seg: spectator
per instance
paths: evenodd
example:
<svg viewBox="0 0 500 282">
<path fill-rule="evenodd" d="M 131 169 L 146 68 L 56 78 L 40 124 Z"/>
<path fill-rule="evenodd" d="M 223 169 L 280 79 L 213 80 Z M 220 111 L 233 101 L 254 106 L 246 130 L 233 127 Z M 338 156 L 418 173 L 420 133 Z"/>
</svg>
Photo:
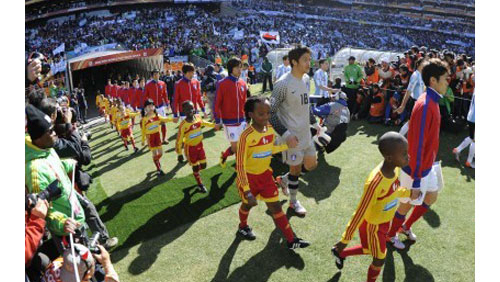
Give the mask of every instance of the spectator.
<svg viewBox="0 0 500 282">
<path fill-rule="evenodd" d="M 326 103 L 330 102 L 330 95 L 337 92 L 337 91 L 333 89 L 328 87 L 328 75 L 326 71 L 328 70 L 328 61 L 325 59 L 321 59 L 319 62 L 319 67 L 316 71 L 314 75 L 315 89 L 315 96 L 321 97 L 320 101 L 316 104 L 319 106 Z"/>
<path fill-rule="evenodd" d="M 373 92 L 371 96 L 370 107 L 368 119 L 369 122 L 376 123 L 380 122 L 383 120 L 385 109 L 385 96 L 378 85 L 379 84 L 374 84 L 373 87 Z"/>
<path fill-rule="evenodd" d="M 84 124 L 87 123 L 86 118 L 87 111 L 88 107 L 87 100 L 85 96 L 85 91 L 83 88 L 79 88 L 79 90 L 77 93 L 77 97 L 79 109 L 80 117 L 79 116 L 80 121 Z"/>
<path fill-rule="evenodd" d="M 348 98 L 348 106 L 351 113 L 355 112 L 356 94 L 357 90 L 360 86 L 361 79 L 363 78 L 363 74 L 360 66 L 355 63 L 355 56 L 350 56 L 348 60 L 349 64 L 344 67 L 344 77 L 346 82 L 346 86 L 345 90 Z"/>
<path fill-rule="evenodd" d="M 285 74 L 292 70 L 291 69 L 291 68 L 289 60 L 288 55 L 286 55 L 282 57 L 283 63 L 277 68 L 276 73 L 273 79 L 273 84 Z"/>
</svg>

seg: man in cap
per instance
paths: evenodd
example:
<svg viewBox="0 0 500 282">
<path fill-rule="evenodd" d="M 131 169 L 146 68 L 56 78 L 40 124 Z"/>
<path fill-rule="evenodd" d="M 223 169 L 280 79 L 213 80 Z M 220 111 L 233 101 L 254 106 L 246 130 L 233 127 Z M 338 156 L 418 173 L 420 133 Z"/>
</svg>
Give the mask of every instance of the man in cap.
<svg viewBox="0 0 500 282">
<path fill-rule="evenodd" d="M 111 262 L 109 254 L 103 247 L 99 245 L 97 246 L 101 252 L 100 254 L 92 254 L 88 248 L 80 244 L 75 243 L 74 246 L 74 257 L 71 248 L 66 249 L 63 254 L 63 256 L 56 259 L 48 266 L 42 278 L 42 281 L 69 282 L 76 282 L 78 281 L 85 282 L 89 281 L 93 277 L 96 270 L 96 259 L 102 266 L 105 273 L 104 282 L 116 282 L 120 280 Z M 77 270 L 76 273 L 74 267 L 76 263 Z"/>
<path fill-rule="evenodd" d="M 357 64 L 355 64 L 355 56 L 350 56 L 348 60 L 349 64 L 344 67 L 345 89 L 348 99 L 348 107 L 350 112 L 353 113 L 356 102 L 356 96 L 357 90 L 360 86 L 360 82 L 363 77 L 363 73 L 361 67 Z"/>
</svg>

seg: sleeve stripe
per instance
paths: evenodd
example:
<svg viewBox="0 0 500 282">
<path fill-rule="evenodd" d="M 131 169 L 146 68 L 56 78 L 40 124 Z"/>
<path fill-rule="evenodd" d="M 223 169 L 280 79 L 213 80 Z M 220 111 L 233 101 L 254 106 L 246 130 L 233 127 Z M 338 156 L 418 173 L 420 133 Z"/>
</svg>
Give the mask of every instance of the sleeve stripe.
<svg viewBox="0 0 500 282">
<path fill-rule="evenodd" d="M 426 96 L 426 101 L 424 105 L 423 110 L 422 116 L 420 124 L 420 130 L 418 143 L 417 154 L 415 171 L 413 173 L 413 178 L 416 179 L 420 178 L 422 174 L 420 170 L 421 166 L 423 150 L 423 145 L 426 126 L 427 122 L 426 123 L 427 117 L 427 109 L 428 111 L 430 101 L 429 96 Z"/>
<path fill-rule="evenodd" d="M 356 211 L 356 214 L 349 225 L 348 229 L 346 231 L 346 238 L 352 238 L 352 235 L 357 228 L 359 222 L 363 217 L 367 207 L 370 202 L 376 188 L 381 181 L 382 179 L 381 175 L 377 173 L 377 174 L 369 186 L 364 197 L 363 198 L 361 203 Z"/>
<path fill-rule="evenodd" d="M 252 131 L 253 130 L 245 130 L 241 135 L 239 139 L 239 142 L 236 154 L 237 161 L 236 165 L 237 173 L 238 178 L 241 186 L 245 186 L 248 185 L 248 180 L 246 174 L 246 172 L 244 168 L 245 154 L 239 152 L 244 152 L 244 151 L 246 144 L 246 139 L 248 136 Z"/>
</svg>

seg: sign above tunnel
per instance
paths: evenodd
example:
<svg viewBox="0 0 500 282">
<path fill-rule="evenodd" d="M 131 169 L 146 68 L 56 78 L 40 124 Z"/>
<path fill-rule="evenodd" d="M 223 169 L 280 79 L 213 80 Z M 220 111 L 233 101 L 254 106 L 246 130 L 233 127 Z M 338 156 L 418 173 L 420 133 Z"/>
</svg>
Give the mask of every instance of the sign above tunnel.
<svg viewBox="0 0 500 282">
<path fill-rule="evenodd" d="M 152 49 L 145 49 L 136 51 L 132 51 L 117 53 L 109 55 L 98 56 L 84 59 L 80 61 L 74 62 L 70 65 L 72 71 L 80 70 L 91 67 L 95 67 L 104 65 L 137 59 L 163 55 L 163 48 L 154 48 Z"/>
</svg>

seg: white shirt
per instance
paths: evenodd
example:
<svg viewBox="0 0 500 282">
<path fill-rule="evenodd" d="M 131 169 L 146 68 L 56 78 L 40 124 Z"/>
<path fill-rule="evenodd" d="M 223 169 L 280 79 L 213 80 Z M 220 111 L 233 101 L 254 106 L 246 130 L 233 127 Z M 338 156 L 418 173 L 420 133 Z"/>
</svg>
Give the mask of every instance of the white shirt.
<svg viewBox="0 0 500 282">
<path fill-rule="evenodd" d="M 281 64 L 278 68 L 275 75 L 276 79 L 276 80 L 280 79 L 283 75 L 291 71 L 291 66 L 286 66 L 283 64 Z"/>
<path fill-rule="evenodd" d="M 417 70 L 411 75 L 407 91 L 411 91 L 411 97 L 416 100 L 419 98 L 422 93 L 424 93 L 425 89 L 425 85 L 423 81 L 422 77 L 419 71 Z"/>
<path fill-rule="evenodd" d="M 325 90 L 320 89 L 319 86 L 327 87 L 328 85 L 328 77 L 327 73 L 320 68 L 316 71 L 314 75 L 315 89 L 315 96 L 320 96 L 326 98 L 330 97 L 329 96 L 329 92 Z"/>
</svg>

